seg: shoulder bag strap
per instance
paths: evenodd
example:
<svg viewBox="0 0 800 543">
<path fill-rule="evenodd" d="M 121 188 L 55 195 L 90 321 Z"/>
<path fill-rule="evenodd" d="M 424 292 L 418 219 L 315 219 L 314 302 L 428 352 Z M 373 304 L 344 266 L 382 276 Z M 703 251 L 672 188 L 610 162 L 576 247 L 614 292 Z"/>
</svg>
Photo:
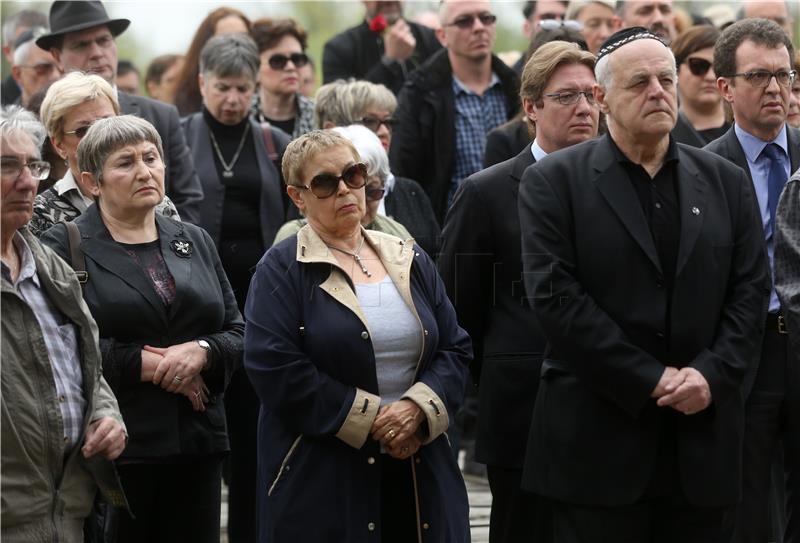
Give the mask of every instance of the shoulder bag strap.
<svg viewBox="0 0 800 543">
<path fill-rule="evenodd" d="M 70 257 L 70 263 L 82 288 L 88 280 L 88 275 L 86 268 L 85 258 L 83 253 L 80 248 L 81 237 L 79 229 L 73 222 L 64 222 L 68 235 L 68 242 Z"/>
</svg>

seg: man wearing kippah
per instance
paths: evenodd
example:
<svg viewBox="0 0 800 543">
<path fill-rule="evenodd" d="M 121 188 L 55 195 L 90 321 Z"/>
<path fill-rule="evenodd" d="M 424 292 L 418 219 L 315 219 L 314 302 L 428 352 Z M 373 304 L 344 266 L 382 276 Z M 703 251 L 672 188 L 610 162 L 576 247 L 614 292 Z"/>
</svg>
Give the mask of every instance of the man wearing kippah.
<svg viewBox="0 0 800 543">
<path fill-rule="evenodd" d="M 660 37 L 641 26 L 614 33 L 599 49 L 593 98 L 607 118 L 608 134 L 549 155 L 526 170 L 521 180 L 519 206 L 525 289 L 547 342 L 523 475 L 523 487 L 547 498 L 552 508 L 554 543 L 722 543 L 724 514 L 739 500 L 741 484 L 742 378 L 758 354 L 768 296 L 768 278 L 754 198 L 744 171 L 724 160 L 676 142 L 670 136 L 677 114 L 675 59 Z"/>
</svg>

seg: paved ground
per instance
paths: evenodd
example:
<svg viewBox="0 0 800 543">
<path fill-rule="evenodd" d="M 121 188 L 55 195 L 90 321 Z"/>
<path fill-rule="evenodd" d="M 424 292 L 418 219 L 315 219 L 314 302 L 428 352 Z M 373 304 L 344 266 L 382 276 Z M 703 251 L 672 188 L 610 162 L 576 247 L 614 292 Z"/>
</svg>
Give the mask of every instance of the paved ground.
<svg viewBox="0 0 800 543">
<path fill-rule="evenodd" d="M 489 516 L 491 501 L 491 496 L 487 480 L 484 478 L 467 475 L 465 478 L 469 497 L 470 507 L 470 518 L 472 537 L 472 543 L 487 543 L 489 530 Z M 227 523 L 227 488 L 223 487 L 221 518 L 222 533 L 221 542 L 228 543 L 225 527 Z"/>
</svg>

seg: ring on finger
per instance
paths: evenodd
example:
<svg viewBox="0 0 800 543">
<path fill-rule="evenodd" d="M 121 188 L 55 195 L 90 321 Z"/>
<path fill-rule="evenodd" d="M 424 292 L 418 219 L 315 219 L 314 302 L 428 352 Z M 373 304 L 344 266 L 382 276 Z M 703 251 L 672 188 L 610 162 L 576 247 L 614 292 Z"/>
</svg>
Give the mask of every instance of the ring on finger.
<svg viewBox="0 0 800 543">
<path fill-rule="evenodd" d="M 178 383 L 181 383 L 183 379 L 181 377 L 176 375 L 173 380 Z"/>
<path fill-rule="evenodd" d="M 394 439 L 396 435 L 395 430 L 390 428 L 387 433 L 390 439 Z"/>
</svg>

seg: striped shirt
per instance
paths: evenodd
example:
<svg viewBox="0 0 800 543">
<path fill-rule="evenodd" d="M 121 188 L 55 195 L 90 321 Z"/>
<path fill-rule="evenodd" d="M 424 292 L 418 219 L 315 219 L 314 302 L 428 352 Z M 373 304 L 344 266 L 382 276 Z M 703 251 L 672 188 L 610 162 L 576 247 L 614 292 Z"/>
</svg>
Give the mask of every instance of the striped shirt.
<svg viewBox="0 0 800 543">
<path fill-rule="evenodd" d="M 62 421 L 65 446 L 65 455 L 69 453 L 81 437 L 84 416 L 87 406 L 83 393 L 83 381 L 78 340 L 78 329 L 50 301 L 39 280 L 33 255 L 26 241 L 18 231 L 12 240 L 20 258 L 20 273 L 15 283 L 11 281 L 9 267 L 2 262 L 2 273 L 4 278 L 9 281 L 32 310 L 41 328 L 53 375 Z"/>
</svg>

